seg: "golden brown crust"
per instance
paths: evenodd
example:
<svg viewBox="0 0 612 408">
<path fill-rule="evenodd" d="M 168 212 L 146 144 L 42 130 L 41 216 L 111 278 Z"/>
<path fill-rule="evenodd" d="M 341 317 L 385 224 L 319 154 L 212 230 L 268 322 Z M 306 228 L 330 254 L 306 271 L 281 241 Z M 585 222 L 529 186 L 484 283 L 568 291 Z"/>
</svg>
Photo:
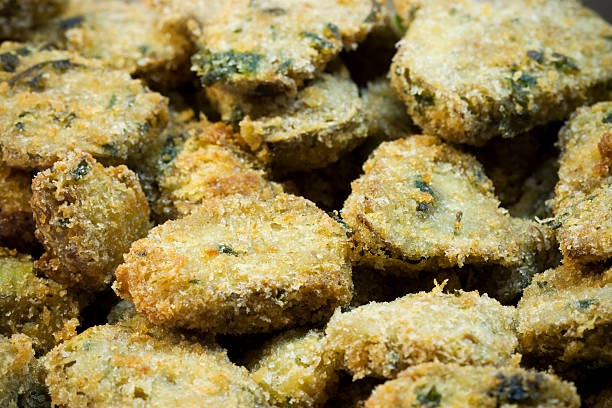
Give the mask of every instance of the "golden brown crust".
<svg viewBox="0 0 612 408">
<path fill-rule="evenodd" d="M 133 302 L 137 310 L 154 323 L 224 333 L 264 332 L 299 324 L 318 322 L 330 315 L 334 308 L 349 302 L 351 287 L 348 245 L 344 229 L 312 203 L 304 199 L 286 194 L 280 194 L 268 200 L 235 195 L 204 201 L 198 209 L 186 217 L 166 223 L 151 230 L 147 237 L 134 243 L 124 263 L 116 269 L 117 281 L 113 289 L 122 297 Z"/>
<path fill-rule="evenodd" d="M 32 182 L 33 194 L 31 203 L 37 228 L 36 235 L 43 244 L 47 252 L 35 263 L 46 275 L 66 285 L 95 290 L 103 290 L 110 284 L 115 267 L 121 263 L 123 254 L 128 251 L 132 242 L 146 235 L 149 227 L 149 209 L 136 175 L 124 165 L 105 168 L 86 153 L 71 152 L 66 158 L 55 163 L 52 168 L 38 174 Z"/>
<path fill-rule="evenodd" d="M 0 213 L 0 246 L 10 247 L 25 251 L 29 250 L 33 246 L 35 241 L 34 234 L 34 222 L 30 205 L 31 191 L 31 176 L 28 172 L 23 172 L 0 165 Z"/>
</svg>

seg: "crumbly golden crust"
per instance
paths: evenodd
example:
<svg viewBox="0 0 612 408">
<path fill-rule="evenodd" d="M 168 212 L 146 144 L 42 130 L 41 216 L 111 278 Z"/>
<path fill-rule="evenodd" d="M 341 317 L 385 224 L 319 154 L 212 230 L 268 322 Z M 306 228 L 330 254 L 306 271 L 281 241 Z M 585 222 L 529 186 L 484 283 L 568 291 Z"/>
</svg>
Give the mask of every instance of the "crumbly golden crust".
<svg viewBox="0 0 612 408">
<path fill-rule="evenodd" d="M 340 366 L 350 372 L 355 379 L 371 376 L 383 378 L 393 378 L 402 370 L 411 365 L 433 361 L 463 364 L 503 366 L 510 363 L 517 357 L 514 353 L 517 343 L 515 328 L 516 309 L 510 306 L 503 306 L 485 295 L 479 296 L 477 292 L 466 292 L 458 291 L 453 294 L 441 293 L 441 288 L 437 287 L 431 292 L 423 292 L 408 295 L 388 303 L 370 303 L 345 313 L 335 312 L 326 328 L 327 340 L 331 351 L 339 355 Z"/>
<path fill-rule="evenodd" d="M 22 39 L 28 35 L 30 29 L 34 26 L 42 23 L 48 19 L 60 13 L 68 4 L 69 0 L 21 0 L 17 1 L 9 0 L 0 0 L 0 40 L 11 39 Z"/>
<path fill-rule="evenodd" d="M 608 98 L 609 71 L 612 65 L 612 27 L 596 14 L 573 0 L 546 1 L 538 0 L 472 0 L 459 2 L 443 0 L 423 3 L 418 9 L 395 57 L 390 72 L 391 83 L 398 95 L 405 103 L 412 118 L 426 132 L 453 142 L 478 145 L 495 136 L 513 137 L 538 125 L 566 118 L 576 107 Z"/>
<path fill-rule="evenodd" d="M 455 364 L 427 363 L 409 368 L 400 374 L 397 379 L 385 383 L 377 387 L 366 403 L 364 408 L 441 407 L 439 408 L 462 407 L 494 408 L 499 407 L 526 407 L 551 408 L 555 407 L 576 408 L 580 407 L 580 399 L 573 384 L 564 381 L 555 375 L 516 367 L 487 367 L 459 366 Z"/>
<path fill-rule="evenodd" d="M 75 330 L 79 323 L 79 303 L 75 297 L 67 291 L 64 286 L 51 280 L 37 277 L 33 269 L 33 263 L 30 256 L 18 254 L 13 250 L 0 248 L 0 308 L 2 315 L 0 322 L 0 334 L 8 336 L 19 333 L 29 336 L 34 349 L 39 353 L 44 353 L 60 342 L 77 334 Z"/>
<path fill-rule="evenodd" d="M 68 407 L 148 407 L 177 406 L 192 408 L 198 407 L 265 408 L 270 407 L 265 392 L 250 378 L 246 369 L 235 366 L 228 359 L 225 351 L 215 345 L 202 344 L 179 335 L 148 326 L 139 318 L 115 324 L 92 327 L 71 340 L 60 345 L 45 356 L 44 363 L 48 371 L 47 380 L 53 404 Z"/>
<path fill-rule="evenodd" d="M 0 209 L 0 246 L 10 247 L 22 250 L 28 250 L 33 246 L 35 241 L 34 234 L 34 222 L 30 205 L 31 191 L 31 176 L 28 172 L 23 172 L 0 165 Z"/>
<path fill-rule="evenodd" d="M 184 327 L 219 333 L 244 333 L 269 331 L 294 325 L 318 322 L 330 316 L 335 308 L 350 301 L 351 282 L 348 258 L 348 244 L 344 228 L 307 200 L 286 194 L 280 194 L 268 200 L 236 195 L 203 201 L 200 207 L 184 218 L 168 222 L 151 230 L 147 237 L 134 243 L 123 264 L 117 268 L 114 289 L 122 297 L 133 302 L 137 310 L 155 324 Z"/>
<path fill-rule="evenodd" d="M 150 91 L 138 80 L 131 79 L 127 72 L 103 68 L 101 61 L 86 59 L 69 51 L 40 50 L 33 46 L 5 42 L 0 47 L 0 52 L 12 61 L 0 71 L 0 162 L 12 167 L 33 168 L 49 167 L 65 153 L 72 150 L 82 150 L 107 163 L 120 163 L 138 152 L 150 141 L 158 136 L 168 120 L 167 100 L 159 94 Z"/>
<path fill-rule="evenodd" d="M 34 264 L 48 276 L 66 285 L 95 290 L 104 290 L 111 282 L 115 268 L 122 262 L 123 256 L 129 249 L 132 242 L 146 235 L 149 227 L 149 209 L 136 175 L 124 165 L 105 168 L 86 153 L 71 152 L 66 158 L 55 163 L 52 168 L 39 173 L 34 179 L 32 185 L 33 194 L 31 203 L 36 223 L 36 236 L 43 243 L 46 253 Z"/>
<path fill-rule="evenodd" d="M 537 275 L 529 287 L 524 291 L 523 296 L 518 305 L 518 329 L 520 345 L 523 353 L 547 361 L 558 363 L 594 363 L 598 366 L 612 363 L 612 353 L 610 331 L 612 327 L 612 268 L 602 272 L 600 267 L 583 267 L 571 264 L 566 261 L 564 265 Z"/>
</svg>

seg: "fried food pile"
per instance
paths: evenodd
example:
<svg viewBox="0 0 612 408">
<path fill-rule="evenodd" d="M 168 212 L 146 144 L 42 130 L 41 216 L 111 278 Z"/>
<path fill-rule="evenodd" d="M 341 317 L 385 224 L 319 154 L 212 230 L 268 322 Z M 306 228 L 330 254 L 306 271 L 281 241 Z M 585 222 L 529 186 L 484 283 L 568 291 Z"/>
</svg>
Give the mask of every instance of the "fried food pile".
<svg viewBox="0 0 612 408">
<path fill-rule="evenodd" d="M 612 26 L 575 0 L 50 0 L 0 1 L 0 408 L 200 407 L 263 408 L 608 407 L 612 396 Z"/>
</svg>

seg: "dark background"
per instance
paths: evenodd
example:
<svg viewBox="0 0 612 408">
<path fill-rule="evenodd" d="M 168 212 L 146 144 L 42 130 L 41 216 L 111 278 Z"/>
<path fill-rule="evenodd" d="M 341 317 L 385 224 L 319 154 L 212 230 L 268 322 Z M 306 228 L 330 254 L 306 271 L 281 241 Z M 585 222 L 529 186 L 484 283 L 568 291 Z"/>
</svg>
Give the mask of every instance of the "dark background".
<svg viewBox="0 0 612 408">
<path fill-rule="evenodd" d="M 596 11 L 603 17 L 610 22 L 612 22 L 612 0 L 584 0 L 583 3 L 588 7 Z"/>
</svg>

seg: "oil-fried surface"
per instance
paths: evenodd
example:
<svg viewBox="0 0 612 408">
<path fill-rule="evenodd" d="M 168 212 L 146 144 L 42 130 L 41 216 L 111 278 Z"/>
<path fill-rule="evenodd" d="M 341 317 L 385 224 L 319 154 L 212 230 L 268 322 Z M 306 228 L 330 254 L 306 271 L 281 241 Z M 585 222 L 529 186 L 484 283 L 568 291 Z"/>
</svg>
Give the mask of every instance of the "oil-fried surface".
<svg viewBox="0 0 612 408">
<path fill-rule="evenodd" d="M 579 109 L 561 131 L 559 137 L 562 153 L 560 158 L 559 181 L 555 189 L 554 212 L 558 222 L 557 236 L 562 252 L 566 257 L 582 262 L 600 261 L 612 257 L 612 217 L 609 210 L 612 200 L 611 174 L 612 166 L 612 103 L 606 102 Z"/>
<path fill-rule="evenodd" d="M 44 383 L 44 373 L 40 364 L 35 358 L 32 343 L 28 337 L 22 334 L 16 334 L 8 338 L 0 335 L 0 406 L 7 408 L 41 408 L 50 406 Z"/>
<path fill-rule="evenodd" d="M 173 24 L 163 18 L 151 5 L 144 1 L 92 0 L 80 0 L 71 2 L 69 7 L 58 17 L 33 34 L 34 40 L 47 41 L 56 35 L 55 46 L 79 52 L 83 57 L 100 59 L 110 67 L 125 70 L 136 76 L 145 78 L 155 85 L 176 85 L 189 78 L 189 59 L 193 47 L 184 28 L 175 23 Z"/>
<path fill-rule="evenodd" d="M 17 1 L 11 0 L 0 0 L 0 39 L 21 39 L 27 35 L 32 27 L 43 22 L 52 17 L 60 13 L 68 4 L 68 0 L 21 0 Z"/>
<path fill-rule="evenodd" d="M 77 149 L 90 153 L 95 157 L 109 163 L 123 162 L 158 135 L 167 122 L 167 100 L 159 94 L 147 90 L 139 80 L 132 80 L 127 72 L 104 69 L 100 61 L 83 58 L 72 52 L 40 50 L 32 46 L 6 42 L 0 46 L 0 52 L 10 64 L 3 64 L 0 74 L 0 161 L 9 166 L 28 168 L 47 167 L 68 151 Z"/>
<path fill-rule="evenodd" d="M 492 182 L 485 176 L 481 165 L 470 155 L 463 153 L 433 137 L 419 135 L 381 144 L 364 165 L 364 175 L 352 183 L 352 192 L 342 209 L 342 217 L 352 229 L 357 262 L 380 269 L 391 268 L 402 272 L 460 266 L 472 263 L 485 263 L 510 268 L 523 268 L 530 276 L 539 270 L 551 247 L 551 233 L 548 228 L 531 221 L 510 217 L 494 195 Z"/>
<path fill-rule="evenodd" d="M 0 246 L 12 247 L 21 250 L 28 250 L 34 245 L 34 224 L 31 207 L 29 202 L 31 197 L 31 176 L 28 172 L 23 172 L 0 165 L 0 203 Z"/>
<path fill-rule="evenodd" d="M 392 85 L 415 121 L 427 133 L 437 135 L 450 141 L 478 145 L 495 136 L 512 137 L 537 125 L 564 119 L 577 107 L 583 104 L 608 98 L 609 72 L 612 66 L 612 28 L 601 18 L 574 0 L 543 1 L 539 0 L 471 0 L 459 2 L 444 0 L 429 2 L 417 11 L 394 59 L 390 72 Z"/>
<path fill-rule="evenodd" d="M 317 330 L 290 330 L 276 337 L 267 343 L 260 349 L 254 349 L 248 358 L 248 367 L 254 381 L 270 394 L 270 402 L 279 407 L 301 407 L 306 408 L 319 407 L 332 395 L 338 380 L 334 363 L 330 358 L 326 348 L 326 340 L 323 333 Z"/>
<path fill-rule="evenodd" d="M 268 180 L 258 160 L 243 151 L 232 142 L 233 134 L 232 129 L 220 123 L 215 124 L 204 124 L 200 127 L 195 127 L 189 132 L 190 136 L 181 146 L 173 146 L 176 150 L 167 154 L 174 157 L 157 177 L 160 190 L 160 198 L 158 212 L 168 218 L 175 218 L 189 213 L 200 204 L 203 200 L 235 194 L 258 196 L 264 198 L 270 198 L 283 190 L 281 186 Z"/>
<path fill-rule="evenodd" d="M 441 288 L 437 287 L 431 292 L 412 294 L 388 303 L 371 303 L 345 313 L 335 312 L 327 326 L 326 331 L 329 348 L 339 355 L 340 365 L 352 373 L 354 379 L 370 376 L 392 378 L 408 366 L 425 362 L 436 361 L 469 365 L 494 365 L 499 366 L 510 363 L 517 356 L 513 354 L 517 344 L 515 325 L 516 310 L 510 306 L 502 306 L 495 300 L 474 292 L 457 291 L 452 294 L 441 293 Z"/>
<path fill-rule="evenodd" d="M 104 290 L 111 281 L 115 268 L 121 263 L 132 242 L 145 236 L 149 227 L 149 209 L 136 175 L 124 165 L 105 168 L 88 154 L 73 152 L 63 160 L 56 162 L 52 168 L 38 174 L 34 179 L 32 185 L 33 194 L 31 203 L 36 223 L 36 236 L 44 245 L 46 252 L 36 264 L 46 275 L 66 285 L 95 290 Z"/>
<path fill-rule="evenodd" d="M 304 80 L 314 78 L 341 50 L 354 48 L 381 19 L 381 0 L 316 1 L 312 0 L 257 1 L 243 0 L 229 0 L 213 9 L 213 16 L 204 16 L 205 24 L 201 25 L 202 34 L 198 41 L 199 52 L 192 58 L 193 65 L 192 70 L 196 71 L 203 85 L 208 86 L 220 81 L 242 92 L 266 94 L 280 91 L 294 93 Z"/>
<path fill-rule="evenodd" d="M 610 332 L 612 328 L 612 269 L 601 272 L 601 267 L 582 267 L 567 263 L 563 266 L 549 270 L 535 277 L 531 285 L 526 289 L 518 306 L 519 323 L 518 328 L 520 345 L 523 353 L 535 356 L 542 360 L 566 363 L 588 363 L 600 366 L 612 363 L 612 353 Z"/>
<path fill-rule="evenodd" d="M 243 333 L 268 331 L 298 324 L 317 322 L 329 316 L 335 308 L 350 301 L 351 282 L 348 258 L 348 244 L 344 228 L 309 201 L 295 196 L 281 194 L 269 200 L 235 195 L 204 201 L 199 208 L 184 218 L 168 222 L 151 230 L 146 238 L 134 243 L 124 262 L 116 271 L 115 291 L 122 297 L 133 302 L 137 310 L 154 323 L 221 333 Z"/>
<path fill-rule="evenodd" d="M 576 408 L 580 407 L 580 399 L 573 384 L 564 381 L 555 375 L 516 367 L 485 367 L 459 366 L 455 364 L 428 363 L 412 367 L 401 373 L 398 378 L 378 386 L 365 404 L 365 408 L 449 407 L 463 407 L 494 408 L 501 407 Z"/>
<path fill-rule="evenodd" d="M 22 255 L 10 250 L 0 248 L 0 312 L 2 316 L 0 320 L 0 334 L 8 336 L 19 333 L 23 333 L 30 337 L 34 348 L 39 353 L 44 353 L 60 342 L 69 338 L 76 334 L 75 328 L 79 323 L 79 303 L 73 295 L 69 294 L 64 286 L 51 280 L 37 277 L 33 270 L 33 263 L 29 255 Z"/>
<path fill-rule="evenodd" d="M 178 407 L 194 407 L 264 408 L 269 406 L 265 392 L 250 378 L 246 369 L 235 366 L 228 359 L 224 350 L 213 344 L 202 344 L 179 335 L 146 325 L 142 319 L 135 318 L 118 324 L 92 327 L 71 340 L 55 348 L 45 357 L 44 364 L 48 372 L 47 381 L 54 405 L 69 407 Z"/>
</svg>

